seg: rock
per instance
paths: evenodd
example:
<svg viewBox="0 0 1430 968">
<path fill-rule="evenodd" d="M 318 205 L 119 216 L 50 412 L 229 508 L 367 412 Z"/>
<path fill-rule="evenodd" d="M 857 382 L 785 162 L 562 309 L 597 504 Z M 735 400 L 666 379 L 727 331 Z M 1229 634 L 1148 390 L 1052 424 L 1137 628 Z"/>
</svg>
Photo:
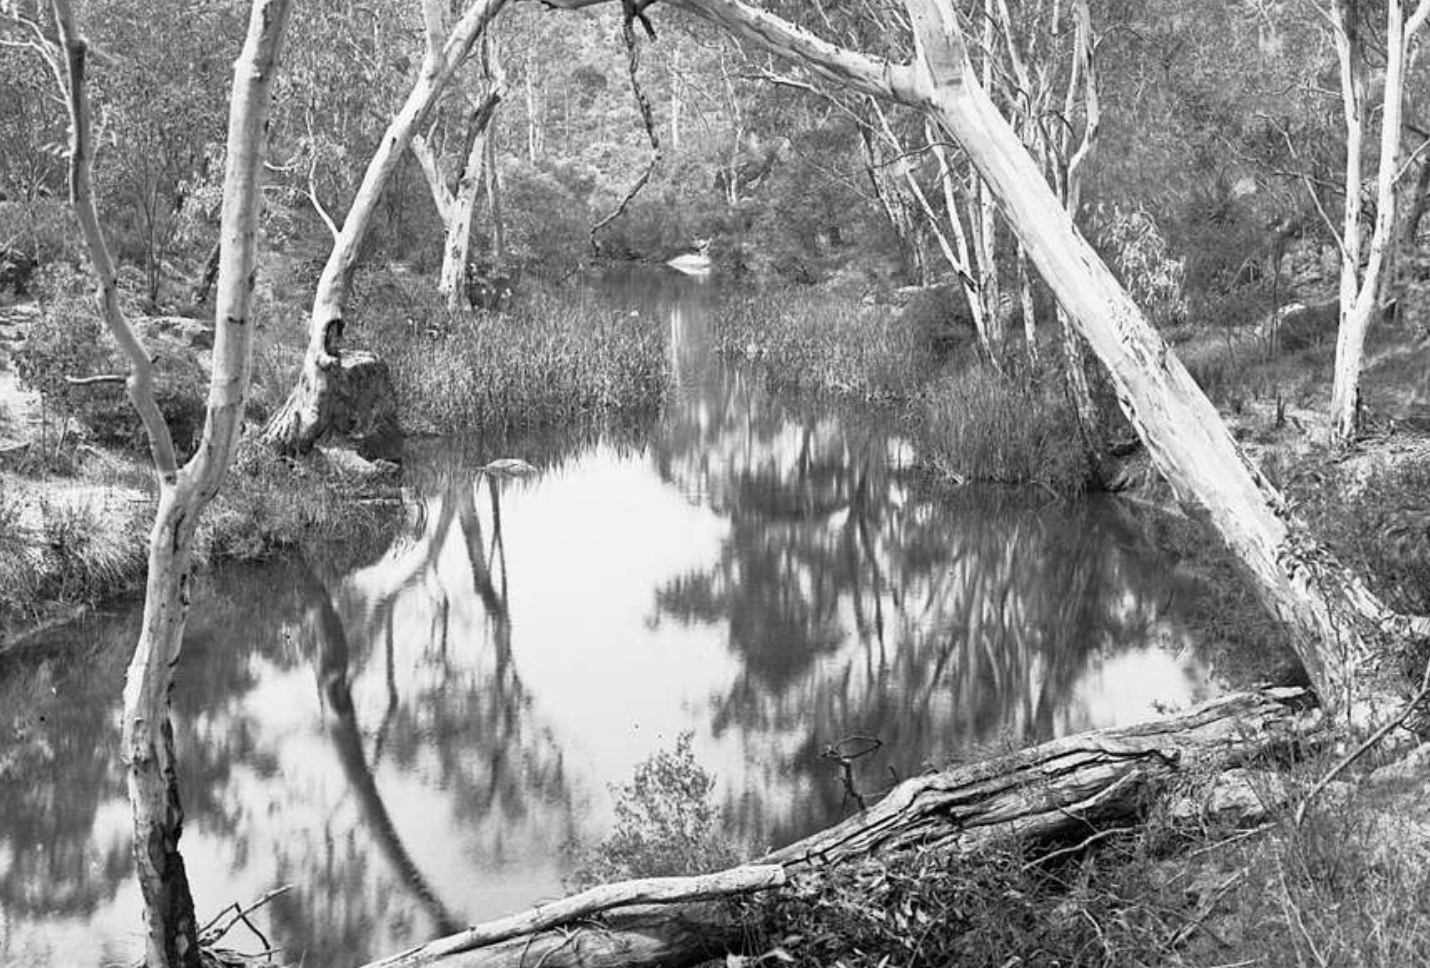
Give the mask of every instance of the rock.
<svg viewBox="0 0 1430 968">
<path fill-rule="evenodd" d="M 537 468 L 524 460 L 513 458 L 502 458 L 491 462 L 483 466 L 481 470 L 488 475 L 498 477 L 527 477 L 539 473 Z"/>
<path fill-rule="evenodd" d="M 1215 776 L 1207 786 L 1173 797 L 1168 804 L 1169 818 L 1178 823 L 1238 827 L 1254 826 L 1267 820 L 1272 812 L 1285 806 L 1290 801 L 1282 779 L 1276 773 L 1236 768 Z"/>
<path fill-rule="evenodd" d="M 212 323 L 184 316 L 164 316 L 145 319 L 141 325 L 146 333 L 169 338 L 192 349 L 211 350 L 214 344 L 214 329 Z"/>
<path fill-rule="evenodd" d="M 1312 304 L 1293 303 L 1281 308 L 1275 320 L 1270 320 L 1263 325 L 1262 337 L 1269 343 L 1274 335 L 1276 344 L 1281 352 L 1290 352 L 1335 341 L 1339 323 L 1339 305 L 1336 300 Z"/>
<path fill-rule="evenodd" d="M 1366 780 L 1372 785 L 1382 785 L 1408 783 L 1430 779 L 1430 744 L 1425 744 L 1417 747 L 1401 759 L 1373 771 Z"/>
</svg>

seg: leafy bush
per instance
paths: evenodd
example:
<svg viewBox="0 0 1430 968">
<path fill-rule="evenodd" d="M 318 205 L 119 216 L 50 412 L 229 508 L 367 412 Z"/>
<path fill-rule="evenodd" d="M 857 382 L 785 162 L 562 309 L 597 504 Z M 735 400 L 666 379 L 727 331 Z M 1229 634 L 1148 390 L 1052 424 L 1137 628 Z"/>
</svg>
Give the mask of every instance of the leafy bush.
<svg viewBox="0 0 1430 968">
<path fill-rule="evenodd" d="M 1159 325 L 1175 324 L 1186 317 L 1185 262 L 1171 256 L 1167 240 L 1150 214 L 1141 208 L 1126 209 L 1116 204 L 1108 205 L 1100 203 L 1093 208 L 1091 233 L 1099 249 L 1107 256 L 1124 286 L 1137 304 Z"/>
<path fill-rule="evenodd" d="M 56 449 L 64 437 L 69 420 L 79 417 L 90 390 L 70 384 L 67 378 L 109 372 L 109 359 L 103 327 L 84 291 L 83 278 L 65 264 L 42 271 L 39 284 L 43 294 L 44 311 L 27 326 L 25 342 L 11 354 L 18 381 L 40 394 L 43 410 L 46 451 Z M 50 416 L 58 418 L 59 426 L 51 433 Z"/>
<path fill-rule="evenodd" d="M 680 736 L 673 751 L 660 750 L 638 766 L 631 782 L 613 789 L 616 799 L 614 832 L 596 847 L 578 854 L 576 869 L 568 880 L 568 887 L 576 891 L 602 883 L 638 877 L 687 875 L 723 869 L 736 863 L 737 851 L 719 833 L 719 813 L 710 801 L 715 779 L 696 762 L 691 747 L 693 734 L 686 732 Z"/>
</svg>

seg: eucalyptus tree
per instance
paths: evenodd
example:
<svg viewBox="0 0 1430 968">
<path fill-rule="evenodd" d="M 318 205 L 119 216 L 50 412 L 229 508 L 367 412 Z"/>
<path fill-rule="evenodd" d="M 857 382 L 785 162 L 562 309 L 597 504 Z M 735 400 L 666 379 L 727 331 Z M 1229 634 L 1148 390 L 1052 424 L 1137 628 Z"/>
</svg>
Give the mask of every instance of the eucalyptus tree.
<svg viewBox="0 0 1430 968">
<path fill-rule="evenodd" d="M 1430 17 L 1430 0 L 1418 0 L 1408 16 L 1404 0 L 1386 0 L 1383 34 L 1384 70 L 1376 85 L 1382 92 L 1380 107 L 1379 155 L 1374 182 L 1375 217 L 1368 241 L 1363 236 L 1364 201 L 1362 191 L 1366 143 L 1372 132 L 1373 99 L 1371 93 L 1367 12 L 1360 0 L 1332 0 L 1329 10 L 1323 10 L 1333 32 L 1339 72 L 1346 138 L 1342 226 L 1337 240 L 1340 253 L 1339 303 L 1340 313 L 1331 407 L 1334 437 L 1345 443 L 1355 439 L 1360 419 L 1360 381 L 1366 336 L 1372 319 L 1380 307 L 1386 269 L 1396 238 L 1394 233 L 1398 205 L 1405 192 L 1402 187 L 1405 90 L 1407 72 L 1415 51 L 1415 38 Z"/>
<path fill-rule="evenodd" d="M 1248 573 L 1265 606 L 1293 630 L 1299 654 L 1327 709 L 1365 711 L 1360 698 L 1385 699 L 1371 675 L 1376 661 L 1372 646 L 1383 637 L 1430 636 L 1430 619 L 1394 613 L 1307 531 L 1279 491 L 1247 460 L 1218 413 L 1186 369 L 1079 231 L 1063 203 L 1006 118 L 998 111 L 974 69 L 965 35 L 951 0 L 904 0 L 912 30 L 892 40 L 898 58 L 875 56 L 834 43 L 759 6 L 739 0 L 666 0 L 667 4 L 716 23 L 749 46 L 803 67 L 826 83 L 915 108 L 962 148 L 1000 202 L 1007 222 L 1077 328 L 1106 367 L 1125 414 L 1145 444 L 1155 465 L 1185 504 L 1223 540 Z M 546 0 L 551 6 L 577 8 L 600 0 Z"/>
<path fill-rule="evenodd" d="M 483 184 L 494 185 L 495 159 L 490 129 L 498 108 L 507 91 L 506 77 L 489 29 L 483 38 L 481 52 L 481 78 L 476 87 L 474 102 L 462 97 L 464 124 L 455 127 L 462 132 L 457 150 L 453 154 L 455 162 L 455 177 L 450 179 L 444 170 L 442 144 L 433 144 L 439 124 L 435 121 L 428 133 L 414 135 L 411 142 L 412 153 L 418 160 L 430 189 L 445 235 L 438 290 L 446 299 L 449 311 L 455 311 L 467 304 L 464 282 L 468 263 L 473 221 L 479 192 Z M 449 137 L 447 129 L 442 128 L 443 142 Z M 493 208 L 499 210 L 492 190 Z"/>
<path fill-rule="evenodd" d="M 452 78 L 507 0 L 474 0 L 448 28 L 447 5 L 439 0 L 423 0 L 423 52 L 416 79 L 401 106 L 391 119 L 365 169 L 363 178 L 340 225 L 329 218 L 332 245 L 317 284 L 308 323 L 308 340 L 299 381 L 264 431 L 265 441 L 283 451 L 307 451 L 329 430 L 346 422 L 349 415 L 340 412 L 347 378 L 341 347 L 352 278 L 384 191 L 415 136 L 423 129 Z M 383 380 L 386 370 L 379 370 L 369 378 Z"/>
<path fill-rule="evenodd" d="M 52 18 L 31 3 L 7 2 L 0 23 L 28 32 L 55 71 L 70 117 L 69 196 L 97 278 L 100 314 L 130 364 L 128 377 L 98 377 L 126 384 L 148 435 L 159 494 L 148 550 L 148 569 L 141 632 L 125 678 L 122 747 L 134 820 L 134 858 L 145 909 L 147 965 L 151 968 L 200 965 L 198 927 L 183 861 L 177 849 L 184 816 L 178 791 L 169 699 L 182 642 L 189 601 L 192 541 L 203 513 L 220 488 L 238 441 L 252 366 L 252 301 L 269 95 L 288 12 L 288 0 L 256 0 L 252 7 L 246 42 L 236 64 L 230 110 L 213 362 L 203 434 L 193 458 L 180 465 L 170 430 L 155 401 L 153 363 L 141 339 L 120 309 L 115 266 L 96 207 L 93 171 L 95 144 L 89 86 L 91 47 L 81 35 L 69 0 L 53 0 Z"/>
</svg>

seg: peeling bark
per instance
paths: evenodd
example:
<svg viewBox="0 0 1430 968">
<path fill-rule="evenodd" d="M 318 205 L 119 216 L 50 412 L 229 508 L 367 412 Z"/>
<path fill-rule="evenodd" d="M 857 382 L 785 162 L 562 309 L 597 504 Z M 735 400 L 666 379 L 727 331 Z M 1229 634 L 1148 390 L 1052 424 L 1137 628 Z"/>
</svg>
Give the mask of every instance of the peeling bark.
<svg viewBox="0 0 1430 968">
<path fill-rule="evenodd" d="M 147 431 L 159 483 L 159 500 L 149 546 L 145 605 L 139 639 L 126 675 L 121 747 L 134 817 L 134 859 L 144 905 L 147 968 L 197 968 L 200 962 L 194 906 L 179 847 L 184 816 L 178 793 L 169 697 L 189 604 L 190 546 L 202 513 L 217 492 L 231 460 L 239 433 L 251 371 L 251 311 L 262 166 L 270 91 L 289 7 L 287 0 L 258 0 L 253 4 L 245 46 L 235 66 L 221 222 L 214 352 L 205 424 L 198 450 L 183 467 L 177 466 L 171 433 L 155 403 L 150 357 L 122 313 L 117 300 L 113 264 L 96 214 L 91 185 L 91 114 L 86 79 L 88 45 L 79 34 L 68 0 L 53 0 L 55 17 L 67 67 L 64 83 L 71 116 L 70 196 L 100 284 L 100 309 L 106 324 L 131 362 L 129 392 Z"/>
</svg>

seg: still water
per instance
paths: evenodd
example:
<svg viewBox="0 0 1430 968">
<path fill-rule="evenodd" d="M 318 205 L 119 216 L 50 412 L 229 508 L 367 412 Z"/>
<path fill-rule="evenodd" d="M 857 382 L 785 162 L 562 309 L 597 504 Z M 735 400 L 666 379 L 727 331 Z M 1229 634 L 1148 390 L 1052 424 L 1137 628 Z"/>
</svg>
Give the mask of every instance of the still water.
<svg viewBox="0 0 1430 968">
<path fill-rule="evenodd" d="M 876 415 L 837 412 L 770 393 L 754 375 L 714 358 L 708 324 L 719 289 L 671 274 L 605 279 L 597 297 L 668 323 L 677 391 L 653 430 L 592 441 L 533 441 L 496 452 L 479 441 L 420 446 L 407 476 L 406 527 L 382 557 L 362 567 L 296 560 L 210 575 L 197 597 L 174 701 L 188 821 L 183 847 L 201 914 L 293 884 L 255 920 L 288 964 L 349 967 L 448 930 L 558 895 L 573 847 L 597 843 L 613 825 L 613 791 L 640 762 L 690 732 L 697 759 L 713 773 L 728 835 L 753 852 L 788 842 L 853 810 L 823 749 L 850 736 L 877 737 L 883 746 L 859 762 L 858 785 L 868 794 L 932 764 L 1137 718 L 1208 697 L 1214 688 L 1180 611 L 1194 593 L 1115 502 L 1058 503 L 1043 495 L 941 490 L 921 478 L 913 449 Z M 66 645 L 46 659 L 0 658 L 0 965 L 87 967 L 132 962 L 141 952 L 116 725 L 122 674 L 138 625 L 138 608 L 116 608 L 56 632 Z M 543 468 L 536 478 L 501 480 L 473 471 L 496 457 L 522 457 Z"/>
</svg>

